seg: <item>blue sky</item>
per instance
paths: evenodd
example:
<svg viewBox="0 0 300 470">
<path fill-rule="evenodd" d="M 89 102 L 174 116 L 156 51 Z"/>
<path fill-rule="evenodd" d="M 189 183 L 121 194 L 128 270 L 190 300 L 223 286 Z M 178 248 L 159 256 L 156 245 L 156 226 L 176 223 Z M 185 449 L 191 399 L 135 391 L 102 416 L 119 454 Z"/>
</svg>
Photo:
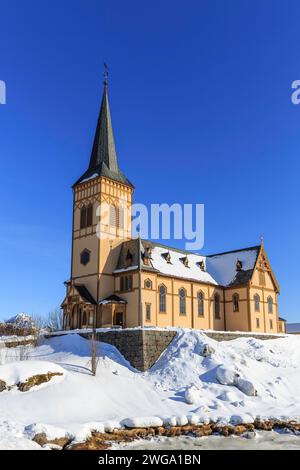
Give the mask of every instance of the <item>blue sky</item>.
<svg viewBox="0 0 300 470">
<path fill-rule="evenodd" d="M 291 104 L 291 82 L 300 78 L 299 29 L 300 5 L 298 1 L 254 0 L 213 0 L 161 1 L 43 0 L 1 0 L 0 77 L 7 84 L 7 105 L 0 105 L 0 156 L 2 215 L 0 222 L 1 289 L 0 318 L 5 318 L 20 311 L 31 313 L 46 313 L 60 304 L 64 294 L 63 281 L 69 278 L 72 201 L 71 186 L 87 167 L 102 91 L 102 65 L 105 60 L 110 66 L 109 93 L 119 164 L 136 187 L 135 200 L 142 203 L 165 202 L 205 203 L 205 254 L 257 244 L 263 233 L 268 255 L 281 287 L 280 314 L 290 321 L 300 321 L 298 302 L 300 256 L 298 245 L 300 232 L 299 199 L 300 106 Z"/>
</svg>

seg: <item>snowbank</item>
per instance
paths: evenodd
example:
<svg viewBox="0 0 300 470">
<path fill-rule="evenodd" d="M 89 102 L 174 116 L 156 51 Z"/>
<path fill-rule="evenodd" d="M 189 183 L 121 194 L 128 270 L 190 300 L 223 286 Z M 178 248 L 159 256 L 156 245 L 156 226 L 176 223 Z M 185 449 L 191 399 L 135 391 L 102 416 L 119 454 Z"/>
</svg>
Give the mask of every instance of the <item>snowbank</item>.
<svg viewBox="0 0 300 470">
<path fill-rule="evenodd" d="M 0 379 L 4 381 L 6 385 L 10 387 L 16 385 L 20 383 L 26 382 L 27 379 L 36 375 L 45 374 L 49 372 L 62 374 L 63 377 L 66 372 L 62 367 L 56 364 L 50 362 L 38 361 L 20 361 L 18 362 L 12 363 L 0 366 Z M 60 381 L 62 377 L 60 376 L 56 376 L 52 378 L 51 383 Z"/>
<path fill-rule="evenodd" d="M 13 385 L 33 375 L 50 372 L 63 372 L 64 376 L 52 379 L 47 386 L 35 387 L 34 393 L 4 392 L 0 393 L 0 442 L 7 444 L 9 434 L 16 448 L 23 448 L 24 442 L 41 430 L 52 439 L 64 435 L 72 436 L 78 441 L 86 439 L 93 431 L 103 432 L 123 427 L 171 426 L 212 422 L 221 423 L 251 423 L 257 418 L 295 419 L 300 422 L 300 336 L 288 336 L 266 341 L 244 337 L 231 341 L 218 342 L 208 337 L 200 330 L 177 330 L 177 335 L 152 369 L 144 373 L 135 371 L 114 346 L 102 343 L 98 345 L 99 362 L 96 377 L 92 376 L 90 369 L 90 343 L 77 334 L 52 337 L 36 348 L 31 348 L 29 361 L 17 362 L 0 366 L 0 378 Z M 208 356 L 203 357 L 204 346 L 212 350 Z"/>
</svg>

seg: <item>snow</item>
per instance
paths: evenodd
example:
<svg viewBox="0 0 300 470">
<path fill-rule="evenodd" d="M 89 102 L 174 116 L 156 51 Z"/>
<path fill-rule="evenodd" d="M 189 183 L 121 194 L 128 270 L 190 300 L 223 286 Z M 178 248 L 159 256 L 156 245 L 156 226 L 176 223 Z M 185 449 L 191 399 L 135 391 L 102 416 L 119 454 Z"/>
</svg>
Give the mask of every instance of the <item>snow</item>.
<svg viewBox="0 0 300 470">
<path fill-rule="evenodd" d="M 253 249 L 237 251 L 223 254 L 206 257 L 206 262 L 207 270 L 215 280 L 219 284 L 223 286 L 228 286 L 234 279 L 236 275 L 236 263 L 239 259 L 242 263 L 242 270 L 244 271 L 249 270 L 254 268 L 256 261 L 258 252 L 257 248 L 253 248 Z"/>
<path fill-rule="evenodd" d="M 8 319 L 5 323 L 12 324 L 17 328 L 29 329 L 34 328 L 34 321 L 31 316 L 25 313 L 19 313 Z"/>
<path fill-rule="evenodd" d="M 113 346 L 103 343 L 98 344 L 99 361 L 96 377 L 92 376 L 90 369 L 90 342 L 76 334 L 68 334 L 47 339 L 38 347 L 29 346 L 29 361 L 7 362 L 0 368 L 10 384 L 41 371 L 64 371 L 64 376 L 25 392 L 21 392 L 14 388 L 0 392 L 0 448 L 38 448 L 31 440 L 34 433 L 45 432 L 50 439 L 67 435 L 78 441 L 86 439 L 93 430 L 103 432 L 126 426 L 158 426 L 162 424 L 172 426 L 188 423 L 206 423 L 210 421 L 221 423 L 253 422 L 257 418 L 275 418 L 300 420 L 300 337 L 295 335 L 282 336 L 272 340 L 261 340 L 243 336 L 231 341 L 218 342 L 208 337 L 201 331 L 178 328 L 176 337 L 154 366 L 145 373 L 136 371 Z M 206 358 L 202 354 L 204 345 L 208 345 L 214 352 Z M 227 380 L 226 384 L 220 383 L 220 369 Z M 251 387 L 257 391 L 257 395 L 251 394 Z"/>
<path fill-rule="evenodd" d="M 19 383 L 24 382 L 30 377 L 40 374 L 46 374 L 49 372 L 59 373 L 65 375 L 66 373 L 65 369 L 58 365 L 50 362 L 42 361 L 18 361 L 20 362 L 9 363 L 4 365 L 0 365 L 0 380 L 5 381 L 6 385 L 11 386 L 17 385 Z M 62 376 L 58 376 L 51 379 L 51 383 L 59 381 Z"/>
<path fill-rule="evenodd" d="M 185 256 L 185 253 L 178 251 L 169 250 L 163 247 L 159 246 L 155 246 L 152 251 L 151 258 L 152 266 L 159 271 L 164 274 L 188 279 L 192 279 L 213 284 L 217 283 L 209 273 L 205 271 L 202 271 L 197 263 L 201 261 L 205 261 L 205 257 L 197 254 L 187 254 L 188 261 L 189 263 L 189 267 L 186 267 L 180 259 Z M 166 253 L 168 250 L 171 257 L 171 263 L 168 263 L 162 255 Z"/>
</svg>

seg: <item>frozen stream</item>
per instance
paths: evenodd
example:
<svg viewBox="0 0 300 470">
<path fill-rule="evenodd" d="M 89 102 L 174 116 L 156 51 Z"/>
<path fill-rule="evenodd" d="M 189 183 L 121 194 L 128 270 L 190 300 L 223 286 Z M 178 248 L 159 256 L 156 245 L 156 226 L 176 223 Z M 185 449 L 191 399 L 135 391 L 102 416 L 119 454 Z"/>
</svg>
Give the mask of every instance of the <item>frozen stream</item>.
<svg viewBox="0 0 300 470">
<path fill-rule="evenodd" d="M 248 438 L 235 436 L 225 437 L 217 435 L 199 438 L 187 436 L 175 437 L 171 438 L 165 437 L 154 438 L 147 440 L 138 440 L 128 444 L 114 445 L 112 449 L 133 450 L 196 450 L 200 449 L 207 450 L 269 450 L 300 450 L 300 436 L 288 433 L 280 433 L 271 431 L 269 432 L 258 432 L 254 438 Z"/>
</svg>

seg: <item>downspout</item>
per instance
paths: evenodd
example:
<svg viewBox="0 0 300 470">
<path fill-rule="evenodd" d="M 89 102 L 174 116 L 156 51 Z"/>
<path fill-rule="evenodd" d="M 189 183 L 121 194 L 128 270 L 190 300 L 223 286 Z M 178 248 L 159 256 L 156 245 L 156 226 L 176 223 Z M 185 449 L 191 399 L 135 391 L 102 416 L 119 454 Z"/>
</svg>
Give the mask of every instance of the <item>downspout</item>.
<svg viewBox="0 0 300 470">
<path fill-rule="evenodd" d="M 139 259 L 138 263 L 139 283 L 138 294 L 139 300 L 138 298 L 139 306 L 139 322 L 141 327 L 143 328 L 144 326 L 143 316 L 142 299 L 141 287 L 142 281 L 142 268 L 141 263 L 142 257 L 141 242 L 140 233 L 139 235 L 138 242 L 139 246 L 138 253 Z"/>
<path fill-rule="evenodd" d="M 224 331 L 227 331 L 226 313 L 226 309 L 225 294 L 225 290 L 223 287 L 223 297 L 224 313 Z"/>
</svg>

